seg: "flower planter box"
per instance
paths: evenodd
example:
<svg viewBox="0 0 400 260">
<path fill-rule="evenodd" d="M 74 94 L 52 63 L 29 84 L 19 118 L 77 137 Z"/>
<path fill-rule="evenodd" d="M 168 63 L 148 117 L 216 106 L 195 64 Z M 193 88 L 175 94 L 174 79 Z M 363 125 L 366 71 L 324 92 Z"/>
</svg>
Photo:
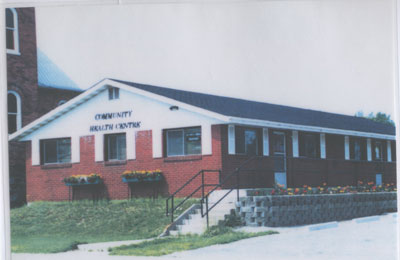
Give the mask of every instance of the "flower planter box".
<svg viewBox="0 0 400 260">
<path fill-rule="evenodd" d="M 140 178 L 128 178 L 122 177 L 122 181 L 125 183 L 129 183 L 142 182 L 156 182 L 161 181 L 162 177 L 163 176 L 157 176 L 153 178 L 152 177 L 144 178 L 138 179 Z"/>
<path fill-rule="evenodd" d="M 92 185 L 99 184 L 102 182 L 100 181 L 102 180 L 98 179 L 93 182 L 76 183 L 65 183 L 66 186 L 79 186 Z"/>
<path fill-rule="evenodd" d="M 336 194 L 320 194 L 297 196 L 299 195 L 283 195 L 249 196 L 241 198 L 236 205 L 236 212 L 242 219 L 246 226 L 272 226 L 272 227 L 301 225 L 343 220 L 382 214 L 386 212 L 393 212 L 397 210 L 397 196 L 396 192 L 378 192 L 378 193 Z"/>
</svg>

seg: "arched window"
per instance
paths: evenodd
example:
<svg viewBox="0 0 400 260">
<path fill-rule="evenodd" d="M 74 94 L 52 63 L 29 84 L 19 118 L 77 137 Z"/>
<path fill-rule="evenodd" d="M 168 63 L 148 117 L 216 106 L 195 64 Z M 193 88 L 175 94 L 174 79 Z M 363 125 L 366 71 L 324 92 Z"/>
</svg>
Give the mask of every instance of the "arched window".
<svg viewBox="0 0 400 260">
<path fill-rule="evenodd" d="M 13 91 L 9 91 L 8 94 L 7 98 L 8 106 L 8 132 L 9 134 L 13 133 L 21 128 L 21 101 L 20 97 L 17 93 Z"/>
<path fill-rule="evenodd" d="M 7 53 L 15 54 L 19 54 L 19 50 L 18 29 L 18 16 L 16 10 L 13 8 L 7 8 L 6 11 L 6 45 Z"/>
</svg>

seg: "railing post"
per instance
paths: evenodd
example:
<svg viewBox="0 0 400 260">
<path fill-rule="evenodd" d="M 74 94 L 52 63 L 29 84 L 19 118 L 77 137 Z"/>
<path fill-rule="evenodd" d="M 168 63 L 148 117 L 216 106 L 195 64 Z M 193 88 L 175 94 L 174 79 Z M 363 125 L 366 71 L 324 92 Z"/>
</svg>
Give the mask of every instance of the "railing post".
<svg viewBox="0 0 400 260">
<path fill-rule="evenodd" d="M 169 207 L 168 198 L 166 201 L 166 216 L 170 215 L 168 214 L 169 212 Z"/>
<path fill-rule="evenodd" d="M 202 218 L 204 214 L 203 206 L 204 200 L 204 193 L 205 195 L 204 188 L 204 170 L 202 170 L 202 198 L 200 202 L 201 210 L 201 214 Z"/>
<path fill-rule="evenodd" d="M 237 181 L 236 185 L 237 191 L 237 201 L 239 201 L 239 177 L 240 171 L 237 170 L 237 174 L 236 174 L 237 176 L 236 181 Z"/>
<path fill-rule="evenodd" d="M 208 204 L 208 195 L 205 197 L 206 201 L 206 216 L 207 226 L 207 230 L 209 227 L 209 219 Z"/>
<path fill-rule="evenodd" d="M 171 222 L 175 221 L 174 220 L 174 196 L 172 196 L 171 203 Z"/>
<path fill-rule="evenodd" d="M 202 173 L 202 198 L 204 198 L 204 171 L 203 169 L 201 175 Z"/>
</svg>

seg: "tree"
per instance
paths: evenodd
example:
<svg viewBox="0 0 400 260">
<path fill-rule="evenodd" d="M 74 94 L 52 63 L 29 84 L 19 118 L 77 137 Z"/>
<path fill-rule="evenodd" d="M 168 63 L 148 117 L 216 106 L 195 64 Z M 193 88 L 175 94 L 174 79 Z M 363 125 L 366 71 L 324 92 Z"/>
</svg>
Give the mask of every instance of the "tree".
<svg viewBox="0 0 400 260">
<path fill-rule="evenodd" d="M 368 116 L 364 116 L 364 114 L 362 111 L 358 111 L 355 115 L 357 117 L 362 117 L 367 118 L 376 122 L 378 122 L 388 124 L 395 126 L 395 125 L 394 121 L 390 118 L 391 116 L 386 114 L 382 112 L 375 113 L 377 114 L 375 116 L 373 112 L 371 112 Z"/>
</svg>

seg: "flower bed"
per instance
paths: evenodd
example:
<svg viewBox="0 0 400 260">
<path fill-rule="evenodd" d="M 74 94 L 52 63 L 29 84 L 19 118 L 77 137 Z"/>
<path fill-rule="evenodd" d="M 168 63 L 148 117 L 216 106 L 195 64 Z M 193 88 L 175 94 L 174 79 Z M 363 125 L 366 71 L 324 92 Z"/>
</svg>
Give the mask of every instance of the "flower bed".
<svg viewBox="0 0 400 260">
<path fill-rule="evenodd" d="M 136 171 L 131 171 L 127 170 L 121 175 L 123 182 L 142 182 L 161 181 L 162 179 L 162 174 L 160 170 L 150 171 L 146 170 Z"/>
<path fill-rule="evenodd" d="M 248 190 L 247 193 L 248 196 L 255 196 L 278 195 L 299 195 L 322 194 L 343 194 L 352 193 L 375 192 L 388 192 L 397 191 L 396 187 L 393 183 L 376 186 L 373 182 L 364 183 L 361 181 L 359 181 L 357 186 L 344 186 L 328 187 L 325 182 L 322 186 L 315 187 L 311 187 L 306 185 L 300 188 L 285 188 L 281 185 L 277 184 L 275 188 L 263 189 Z"/>
<path fill-rule="evenodd" d="M 67 186 L 88 185 L 93 184 L 97 184 L 101 183 L 101 179 L 102 180 L 100 175 L 95 173 L 91 173 L 93 174 L 85 175 L 74 175 L 64 178 L 63 181 Z"/>
</svg>

